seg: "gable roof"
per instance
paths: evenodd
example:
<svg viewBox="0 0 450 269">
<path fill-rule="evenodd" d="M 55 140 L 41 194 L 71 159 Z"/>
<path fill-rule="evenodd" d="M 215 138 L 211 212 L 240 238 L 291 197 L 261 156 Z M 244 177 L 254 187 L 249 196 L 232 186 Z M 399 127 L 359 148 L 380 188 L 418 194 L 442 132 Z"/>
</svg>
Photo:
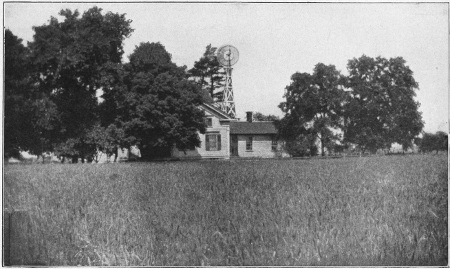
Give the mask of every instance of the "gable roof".
<svg viewBox="0 0 450 269">
<path fill-rule="evenodd" d="M 229 115 L 224 112 L 219 108 L 213 105 L 208 104 L 204 103 L 203 103 L 199 106 L 201 106 L 205 109 L 219 117 L 219 119 L 228 119 L 232 120 L 232 119 Z"/>
<path fill-rule="evenodd" d="M 272 121 L 258 122 L 247 122 L 243 121 L 241 122 L 230 122 L 230 134 L 277 134 L 277 130 L 273 122 Z"/>
</svg>

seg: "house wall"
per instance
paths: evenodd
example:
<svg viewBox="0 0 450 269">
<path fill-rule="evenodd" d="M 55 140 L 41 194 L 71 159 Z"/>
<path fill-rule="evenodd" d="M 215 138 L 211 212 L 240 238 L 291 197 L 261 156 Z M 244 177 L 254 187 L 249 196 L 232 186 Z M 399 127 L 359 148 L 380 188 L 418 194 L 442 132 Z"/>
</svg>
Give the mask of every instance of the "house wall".
<svg viewBox="0 0 450 269">
<path fill-rule="evenodd" d="M 272 135 L 238 135 L 238 153 L 239 157 L 243 157 L 266 158 L 271 158 L 278 157 L 277 152 L 272 151 Z M 249 136 L 253 136 L 253 146 L 251 151 L 246 151 L 246 142 Z"/>
<path fill-rule="evenodd" d="M 212 127 L 208 127 L 205 134 L 198 134 L 201 141 L 200 147 L 196 147 L 195 150 L 186 150 L 186 152 L 181 151 L 176 148 L 173 149 L 172 154 L 174 158 L 188 159 L 205 158 L 212 158 L 229 159 L 230 155 L 230 128 L 228 124 L 222 124 L 218 118 L 207 111 L 205 111 L 206 116 L 212 117 Z M 209 132 L 216 132 L 220 133 L 221 137 L 221 151 L 206 151 L 205 135 Z"/>
</svg>

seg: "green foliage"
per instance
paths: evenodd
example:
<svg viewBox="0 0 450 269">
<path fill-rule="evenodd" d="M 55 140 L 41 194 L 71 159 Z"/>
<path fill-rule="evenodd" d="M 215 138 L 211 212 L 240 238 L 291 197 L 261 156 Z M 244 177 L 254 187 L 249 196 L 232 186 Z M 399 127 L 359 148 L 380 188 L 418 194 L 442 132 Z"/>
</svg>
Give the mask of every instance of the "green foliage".
<svg viewBox="0 0 450 269">
<path fill-rule="evenodd" d="M 81 153 L 79 149 L 83 146 L 80 142 L 80 140 L 75 138 L 70 138 L 62 142 L 58 143 L 54 145 L 54 152 L 56 156 L 62 157 L 62 162 L 64 162 L 66 157 L 67 158 L 71 158 L 73 164 L 78 162 L 78 157 Z"/>
<path fill-rule="evenodd" d="M 101 165 L 7 165 L 4 170 L 4 205 L 8 210 L 21 208 L 29 211 L 30 217 L 27 236 L 30 256 L 29 265 L 39 261 L 47 266 L 206 266 L 321 266 L 446 266 L 448 262 L 448 180 L 447 157 L 443 155 L 415 155 L 323 160 L 260 160 L 217 162 L 190 162 Z"/>
<path fill-rule="evenodd" d="M 25 134 L 22 133 L 23 130 L 28 130 L 31 128 L 22 129 L 21 123 L 30 123 L 30 121 L 25 121 L 28 115 L 23 110 L 26 106 L 26 88 L 28 87 L 26 79 L 27 67 L 26 68 L 27 63 L 26 59 L 28 51 L 22 44 L 22 40 L 16 37 L 9 29 L 5 29 L 5 35 L 4 46 L 5 52 L 4 59 L 5 67 L 4 79 L 5 85 L 5 112 L 4 126 L 5 130 L 4 137 L 4 154 L 6 158 L 13 156 L 16 157 L 20 156 L 19 152 L 23 146 L 25 138 Z"/>
<path fill-rule="evenodd" d="M 207 100 L 205 92 L 193 82 L 187 79 L 186 67 L 177 67 L 171 60 L 171 56 L 160 43 L 143 43 L 135 49 L 128 64 L 122 64 L 123 42 L 134 30 L 130 27 L 131 21 L 126 19 L 124 15 L 109 12 L 103 15 L 101 8 L 93 7 L 80 16 L 79 11 L 61 10 L 62 21 L 52 17 L 47 24 L 33 28 L 35 32 L 33 42 L 29 42 L 29 49 L 24 47 L 19 39 L 7 30 L 6 43 L 6 54 L 8 62 L 6 66 L 6 99 L 7 155 L 18 155 L 20 150 L 27 150 L 36 154 L 51 151 L 64 158 L 69 156 L 75 163 L 80 156 L 82 161 L 96 159 L 99 150 L 109 155 L 115 153 L 118 149 L 137 145 L 141 146 L 144 154 L 158 151 L 168 154 L 174 145 L 181 149 L 189 148 L 200 143 L 197 131 L 204 131 L 203 113 L 196 107 Z M 103 102 L 98 103 L 97 96 L 98 91 L 103 91 Z"/>
<path fill-rule="evenodd" d="M 31 111 L 30 117 L 31 121 L 31 126 L 33 131 L 31 134 L 27 134 L 28 136 L 33 135 L 32 139 L 34 140 L 34 144 L 30 144 L 25 148 L 33 154 L 40 155 L 45 152 L 49 152 L 53 149 L 52 140 L 52 135 L 55 129 L 55 125 L 59 124 L 60 120 L 56 104 L 50 100 L 50 98 L 43 94 L 42 97 L 38 99 L 30 100 L 29 107 L 24 109 L 26 112 L 27 110 Z M 28 124 L 30 122 L 25 122 Z"/>
<path fill-rule="evenodd" d="M 130 63 L 130 67 L 133 71 L 138 72 L 144 72 L 153 77 L 155 77 L 160 74 L 167 72 L 175 73 L 179 76 L 184 76 L 184 70 L 177 68 L 175 64 L 171 60 L 172 56 L 166 50 L 164 46 L 160 43 L 153 43 L 145 42 L 147 43 L 142 43 L 138 46 L 136 46 L 134 51 L 129 57 Z"/>
<path fill-rule="evenodd" d="M 308 130 L 316 134 L 320 141 L 323 156 L 325 148 L 331 150 L 341 142 L 344 147 L 349 144 L 356 144 L 363 152 L 368 151 L 375 152 L 379 149 L 389 149 L 393 143 L 398 143 L 406 150 L 412 147 L 414 138 L 421 132 L 424 125 L 419 109 L 419 103 L 414 100 L 415 92 L 418 86 L 413 77 L 413 73 L 406 64 L 405 60 L 401 57 L 386 59 L 381 57 L 373 58 L 363 55 L 361 58 L 349 60 L 347 67 L 349 75 L 344 77 L 331 65 L 317 64 L 312 75 L 305 73 L 295 73 L 291 78 L 291 84 L 287 86 L 285 95 L 286 101 L 281 103 L 279 107 L 285 114 L 281 124 L 280 135 L 290 142 L 298 135 L 303 134 Z M 343 134 L 343 140 L 335 134 L 335 130 L 341 130 Z"/>
<path fill-rule="evenodd" d="M 419 150 L 422 152 L 430 152 L 434 151 L 439 152 L 439 150 L 444 151 L 448 151 L 448 134 L 444 132 L 440 131 L 439 130 L 436 134 L 428 133 L 424 133 L 422 138 L 417 138 L 415 139 L 415 143 L 419 146 Z"/>
<path fill-rule="evenodd" d="M 376 151 L 381 148 L 389 148 L 395 142 L 403 146 L 405 150 L 412 146 L 413 139 L 422 131 L 423 125 L 421 114 L 418 110 L 419 103 L 414 100 L 415 92 L 418 86 L 409 67 L 405 65 L 405 60 L 400 57 L 388 59 L 380 57 L 374 58 L 364 56 L 350 60 L 347 67 L 349 74 L 346 85 L 350 90 L 350 95 L 345 107 L 345 141 L 359 145 L 364 150 Z"/>
<path fill-rule="evenodd" d="M 125 135 L 125 131 L 113 124 L 111 124 L 106 128 L 103 127 L 97 124 L 88 132 L 87 136 L 86 143 L 90 145 L 94 150 L 91 155 L 91 158 L 97 163 L 99 159 L 101 154 L 106 154 L 108 157 L 114 154 L 116 155 L 115 162 L 117 157 L 117 151 L 121 148 L 129 148 L 131 145 L 131 143 L 127 143 L 128 138 Z"/>
<path fill-rule="evenodd" d="M 29 43 L 30 53 L 33 70 L 31 77 L 39 93 L 48 96 L 50 102 L 54 103 L 52 110 L 56 113 L 58 120 L 57 124 L 53 124 L 48 139 L 49 144 L 54 144 L 63 155 L 80 154 L 83 159 L 86 154 L 90 155 L 93 150 L 87 141 L 87 135 L 89 131 L 99 120 L 96 92 L 106 85 L 103 77 L 107 69 L 114 64 L 120 64 L 123 51 L 123 40 L 129 36 L 133 30 L 130 26 L 131 21 L 124 18 L 126 16 L 109 12 L 103 15 L 101 8 L 93 7 L 87 11 L 80 17 L 79 11 L 62 10 L 59 14 L 65 18 L 61 22 L 52 16 L 48 24 L 32 28 L 35 32 L 33 42 Z M 72 145 L 76 148 L 68 148 Z"/>
<path fill-rule="evenodd" d="M 438 131 L 436 134 L 437 138 L 438 136 L 437 142 L 438 140 L 438 144 L 437 148 L 440 150 L 444 151 L 448 151 L 448 133 L 442 132 L 443 131 Z"/>
<path fill-rule="evenodd" d="M 253 117 L 255 121 L 278 121 L 281 119 L 277 116 L 273 115 L 265 115 L 259 112 L 257 112 L 253 114 Z"/>
<path fill-rule="evenodd" d="M 20 157 L 19 151 L 29 151 L 34 154 L 40 155 L 45 152 L 51 150 L 50 137 L 51 130 L 54 128 L 54 124 L 58 121 L 58 117 L 55 105 L 46 94 L 38 92 L 30 77 L 33 68 L 29 58 L 30 51 L 21 44 L 22 40 L 15 36 L 10 30 L 5 30 L 5 37 L 5 126 L 5 148 L 4 153 L 7 158 L 11 156 Z"/>
<path fill-rule="evenodd" d="M 200 87 L 186 78 L 185 68 L 176 66 L 171 60 L 171 56 L 160 43 L 141 43 L 130 56 L 130 63 L 125 65 L 123 70 L 117 73 L 119 77 L 114 79 L 117 83 L 110 89 L 106 89 L 103 97 L 105 101 L 102 107 L 105 117 L 104 125 L 114 123 L 117 127 L 123 129 L 129 144 L 135 144 L 139 145 L 143 158 L 166 157 L 174 145 L 181 149 L 186 149 L 200 144 L 198 132 L 205 132 L 205 124 L 203 120 L 204 113 L 196 107 L 203 101 Z"/>
<path fill-rule="evenodd" d="M 343 103 L 345 99 L 345 94 L 342 87 L 343 80 L 339 71 L 332 65 L 325 65 L 320 63 L 315 66 L 313 74 L 303 73 L 296 73 L 291 76 L 291 84 L 286 87 L 285 97 L 286 101 L 278 105 L 285 114 L 283 128 L 281 131 L 282 137 L 292 142 L 292 137 L 297 140 L 297 135 L 305 134 L 305 131 L 317 137 L 321 142 L 321 149 L 322 155 L 324 155 L 326 145 L 331 143 L 336 138 L 330 128 L 334 128 L 341 127 L 341 119 L 343 112 Z M 302 133 L 299 129 L 305 129 Z"/>
<path fill-rule="evenodd" d="M 295 157 L 316 156 L 318 152 L 318 148 L 315 144 L 316 137 L 312 134 L 301 134 L 294 140 L 287 141 L 285 145 L 285 149 L 291 156 Z"/>
<path fill-rule="evenodd" d="M 224 85 L 223 83 L 225 74 L 220 65 L 217 58 L 216 53 L 217 47 L 212 47 L 210 43 L 206 48 L 205 52 L 201 58 L 194 63 L 194 67 L 188 71 L 189 76 L 195 79 L 196 82 L 200 85 L 202 89 L 209 93 L 210 98 L 205 99 L 208 102 L 215 102 L 223 100 L 223 90 L 221 89 Z"/>
</svg>

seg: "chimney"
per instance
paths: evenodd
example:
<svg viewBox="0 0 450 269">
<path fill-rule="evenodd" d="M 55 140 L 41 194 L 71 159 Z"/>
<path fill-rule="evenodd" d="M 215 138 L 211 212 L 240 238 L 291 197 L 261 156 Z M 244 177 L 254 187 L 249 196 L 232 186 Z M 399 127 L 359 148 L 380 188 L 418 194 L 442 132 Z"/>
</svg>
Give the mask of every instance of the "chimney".
<svg viewBox="0 0 450 269">
<path fill-rule="evenodd" d="M 250 123 L 253 121 L 253 112 L 251 111 L 247 112 L 246 111 L 247 117 L 247 122 L 251 122 Z"/>
</svg>

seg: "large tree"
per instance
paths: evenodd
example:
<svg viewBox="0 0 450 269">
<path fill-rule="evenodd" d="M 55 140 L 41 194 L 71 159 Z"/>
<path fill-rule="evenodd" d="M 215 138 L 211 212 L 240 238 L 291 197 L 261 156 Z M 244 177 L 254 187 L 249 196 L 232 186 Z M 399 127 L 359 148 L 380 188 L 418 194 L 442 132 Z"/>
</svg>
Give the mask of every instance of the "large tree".
<svg viewBox="0 0 450 269">
<path fill-rule="evenodd" d="M 212 47 L 210 43 L 206 48 L 206 49 L 203 55 L 199 60 L 194 63 L 194 67 L 188 71 L 189 76 L 193 78 L 202 88 L 208 92 L 213 101 L 221 101 L 223 97 L 223 90 L 225 75 L 223 70 L 219 63 L 216 54 L 217 47 Z"/>
<path fill-rule="evenodd" d="M 28 52 L 21 39 L 14 35 L 10 30 L 6 29 L 4 45 L 5 51 L 5 103 L 4 136 L 4 153 L 5 157 L 18 157 L 20 156 L 19 152 L 24 144 L 24 136 L 28 133 L 27 131 L 30 121 L 25 121 L 28 117 L 24 112 L 26 100 L 26 89 L 31 86 L 27 82 L 27 56 Z"/>
<path fill-rule="evenodd" d="M 273 115 L 269 114 L 270 115 L 265 115 L 259 112 L 255 112 L 253 115 L 254 120 L 257 121 L 278 121 L 281 119 L 277 116 Z"/>
<path fill-rule="evenodd" d="M 34 27 L 34 40 L 29 45 L 32 63 L 35 69 L 33 78 L 41 93 L 49 96 L 50 100 L 56 105 L 60 122 L 51 136 L 51 142 L 68 155 L 72 155 L 75 162 L 79 155 L 83 160 L 85 156 L 93 154 L 92 149 L 86 141 L 89 132 L 99 120 L 97 113 L 98 104 L 96 94 L 103 86 L 105 71 L 111 64 L 120 64 L 123 51 L 123 40 L 133 32 L 130 26 L 131 21 L 126 19 L 124 14 L 110 13 L 102 14 L 101 8 L 93 7 L 87 11 L 80 17 L 79 11 L 62 10 L 59 14 L 65 18 L 61 22 L 52 17 L 47 25 Z"/>
<path fill-rule="evenodd" d="M 24 144 L 25 138 L 30 121 L 25 119 L 29 118 L 24 112 L 26 100 L 26 90 L 30 86 L 27 80 L 27 56 L 28 52 L 26 47 L 22 44 L 22 40 L 16 37 L 9 29 L 5 29 L 5 36 L 4 44 L 5 52 L 5 103 L 4 134 L 4 153 L 5 157 L 20 157 L 19 153 Z"/>
<path fill-rule="evenodd" d="M 313 74 L 303 73 L 296 73 L 291 76 L 291 84 L 286 87 L 285 95 L 286 101 L 281 103 L 279 106 L 285 115 L 280 124 L 280 133 L 285 139 L 294 141 L 298 139 L 298 135 L 303 135 L 314 136 L 320 140 L 321 148 L 321 154 L 325 156 L 325 148 L 330 147 L 337 138 L 332 129 L 341 127 L 341 118 L 343 111 L 343 104 L 345 99 L 345 95 L 342 85 L 343 81 L 340 72 L 336 70 L 335 66 L 320 63 L 315 66 Z M 306 140 L 311 142 L 311 139 Z"/>
<path fill-rule="evenodd" d="M 30 77 L 32 71 L 32 67 L 29 57 L 30 53 L 27 47 L 22 44 L 22 40 L 15 36 L 8 28 L 5 32 L 5 112 L 4 127 L 5 139 L 4 143 L 5 147 L 4 153 L 6 157 L 20 157 L 20 151 L 28 151 L 36 155 L 40 155 L 51 149 L 49 135 L 57 119 L 56 107 L 46 94 L 39 92 Z"/>
<path fill-rule="evenodd" d="M 350 60 L 347 67 L 349 74 L 346 85 L 350 89 L 348 101 L 345 107 L 345 141 L 356 144 L 363 150 L 375 151 L 381 148 L 390 148 L 392 143 L 400 143 L 405 150 L 412 146 L 413 139 L 422 131 L 423 125 L 421 114 L 418 110 L 419 103 L 414 100 L 415 92 L 418 86 L 409 67 L 405 65 L 405 60 L 401 57 L 386 59 L 381 57 L 373 58 L 364 56 Z"/>
<path fill-rule="evenodd" d="M 129 143 L 139 145 L 143 158 L 167 157 L 174 145 L 183 151 L 194 146 L 199 146 L 200 142 L 197 131 L 205 132 L 205 125 L 203 120 L 204 114 L 197 106 L 203 101 L 200 87 L 194 82 L 187 79 L 185 67 L 179 67 L 171 61 L 171 56 L 160 43 L 141 43 L 129 57 L 130 61 L 123 69 L 118 71 L 118 76 L 113 79 L 117 82 L 112 88 L 105 89 L 104 100 L 102 107 L 105 116 L 104 125 L 113 124 L 124 131 Z"/>
<path fill-rule="evenodd" d="M 440 131 L 439 130 L 436 134 L 428 133 L 425 132 L 422 137 L 423 138 L 416 138 L 414 142 L 418 145 L 420 152 L 425 152 L 423 153 L 429 152 L 436 151 L 438 154 L 439 150 L 444 151 L 448 151 L 448 134 L 444 132 Z"/>
</svg>

